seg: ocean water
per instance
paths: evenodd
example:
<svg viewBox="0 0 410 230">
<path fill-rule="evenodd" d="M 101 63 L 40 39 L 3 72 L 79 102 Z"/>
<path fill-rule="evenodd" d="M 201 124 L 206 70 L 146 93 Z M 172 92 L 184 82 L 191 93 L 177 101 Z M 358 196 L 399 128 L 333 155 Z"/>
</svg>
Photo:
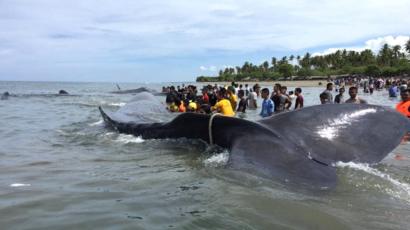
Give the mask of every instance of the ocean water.
<svg viewBox="0 0 410 230">
<path fill-rule="evenodd" d="M 98 110 L 98 105 L 116 111 L 133 96 L 112 94 L 116 87 L 113 83 L 0 82 L 0 92 L 9 91 L 12 95 L 9 99 L 0 101 L 0 229 L 410 229 L 410 146 L 408 142 L 400 145 L 377 166 L 348 163 L 337 165 L 339 184 L 334 190 L 320 192 L 296 191 L 273 181 L 232 171 L 225 167 L 230 154 L 225 150 L 210 149 L 203 142 L 192 140 L 145 140 L 134 136 L 119 134 L 105 128 Z M 394 107 L 399 99 L 389 99 L 386 90 L 371 95 L 359 95 L 371 103 Z M 323 88 L 303 88 L 306 106 L 319 104 L 318 96 Z M 124 90 L 144 86 L 158 91 L 163 84 L 120 84 Z M 257 111 L 248 111 L 246 118 L 252 120 L 258 119 Z M 55 96 L 60 89 L 68 91 L 71 96 Z M 159 100 L 165 100 L 164 96 L 158 96 Z M 400 154 L 403 158 L 397 159 L 396 154 Z"/>
</svg>

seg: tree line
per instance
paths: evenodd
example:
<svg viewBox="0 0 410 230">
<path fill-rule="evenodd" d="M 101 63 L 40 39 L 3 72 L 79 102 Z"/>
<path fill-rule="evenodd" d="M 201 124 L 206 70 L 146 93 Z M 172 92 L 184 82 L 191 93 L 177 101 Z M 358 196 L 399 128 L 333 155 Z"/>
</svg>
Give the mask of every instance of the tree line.
<svg viewBox="0 0 410 230">
<path fill-rule="evenodd" d="M 242 66 L 230 67 L 220 70 L 218 76 L 201 76 L 197 77 L 197 82 L 216 81 L 264 81 L 277 80 L 280 78 L 287 80 L 292 79 L 309 79 L 313 76 L 319 76 L 328 77 L 332 75 L 364 75 L 374 77 L 383 76 L 387 77 L 396 76 L 410 75 L 410 38 L 404 48 L 407 52 L 402 52 L 402 48 L 400 45 L 390 46 L 385 43 L 377 53 L 369 49 L 358 52 L 357 51 L 339 50 L 330 54 L 312 56 L 308 51 L 304 56 L 296 55 L 285 56 L 279 59 L 273 56 L 270 61 L 266 61 L 259 65 L 246 61 Z"/>
</svg>

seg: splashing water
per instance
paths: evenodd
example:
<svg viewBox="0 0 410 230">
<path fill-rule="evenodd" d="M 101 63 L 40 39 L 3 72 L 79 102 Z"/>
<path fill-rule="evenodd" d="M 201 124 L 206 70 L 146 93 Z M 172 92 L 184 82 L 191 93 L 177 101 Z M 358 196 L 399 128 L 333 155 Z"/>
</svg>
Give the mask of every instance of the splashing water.
<svg viewBox="0 0 410 230">
<path fill-rule="evenodd" d="M 99 121 L 89 124 L 89 126 L 93 127 L 97 126 L 101 126 L 105 123 L 104 122 L 103 120 L 99 120 Z"/>
<path fill-rule="evenodd" d="M 123 102 L 118 102 L 120 103 L 110 103 L 107 105 L 111 106 L 115 106 L 122 107 L 127 103 Z"/>
<path fill-rule="evenodd" d="M 143 143 L 144 141 L 145 140 L 140 137 L 136 137 L 132 135 L 120 134 L 115 141 L 118 142 L 126 144 L 131 143 Z"/>
<path fill-rule="evenodd" d="M 404 200 L 410 203 L 410 185 L 399 181 L 399 180 L 393 178 L 389 175 L 369 166 L 369 164 L 362 164 L 350 162 L 346 163 L 342 162 L 338 162 L 334 165 L 337 167 L 346 168 L 351 168 L 357 170 L 363 171 L 374 176 L 376 176 L 387 181 L 392 185 L 395 187 L 393 189 L 387 188 L 385 188 L 385 191 L 389 194 L 399 199 L 400 199 Z M 383 187 L 379 184 L 375 184 L 374 187 L 380 189 Z"/>
<path fill-rule="evenodd" d="M 10 187 L 27 187 L 32 185 L 30 184 L 16 183 L 12 183 L 14 184 L 10 184 Z"/>
<path fill-rule="evenodd" d="M 206 167 L 217 167 L 226 165 L 229 159 L 229 152 L 226 150 L 222 151 L 224 152 L 217 153 L 208 158 L 203 161 L 205 162 L 203 162 Z"/>
</svg>

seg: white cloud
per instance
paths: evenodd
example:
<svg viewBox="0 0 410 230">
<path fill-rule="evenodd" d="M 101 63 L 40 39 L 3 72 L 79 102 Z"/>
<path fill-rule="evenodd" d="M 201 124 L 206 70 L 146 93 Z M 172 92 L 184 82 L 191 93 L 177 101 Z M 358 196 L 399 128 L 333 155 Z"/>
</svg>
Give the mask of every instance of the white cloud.
<svg viewBox="0 0 410 230">
<path fill-rule="evenodd" d="M 202 66 L 199 67 L 201 71 L 208 71 L 213 72 L 217 71 L 217 67 L 212 65 L 208 67 Z"/>
<path fill-rule="evenodd" d="M 399 45 L 401 46 L 403 51 L 406 43 L 410 38 L 409 36 L 399 36 L 395 37 L 391 36 L 387 36 L 385 37 L 381 37 L 374 39 L 373 39 L 366 41 L 366 45 L 365 47 L 366 49 L 370 49 L 374 51 L 378 51 L 384 44 L 388 44 L 390 46 L 394 46 Z"/>
<path fill-rule="evenodd" d="M 406 43 L 410 38 L 409 36 L 384 36 L 386 37 L 381 37 L 373 39 L 367 40 L 363 45 L 355 46 L 351 46 L 332 48 L 325 49 L 323 52 L 317 52 L 312 54 L 312 56 L 325 55 L 336 52 L 337 50 L 341 50 L 345 49 L 348 51 L 355 51 L 359 52 L 365 50 L 365 49 L 369 49 L 376 53 L 377 53 L 384 44 L 388 44 L 390 46 L 400 45 L 403 53 L 405 50 L 405 45 Z"/>
<path fill-rule="evenodd" d="M 194 75 L 201 63 L 212 63 L 217 67 L 229 61 L 200 60 L 205 57 L 219 57 L 229 53 L 229 57 L 245 60 L 248 53 L 268 52 L 273 53 L 293 53 L 318 47 L 339 46 L 336 44 L 352 44 L 371 38 L 389 35 L 408 34 L 410 1 L 406 0 L 359 0 L 336 1 L 330 0 L 315 1 L 291 0 L 287 1 L 269 0 L 261 0 L 257 2 L 250 0 L 169 1 L 159 0 L 144 1 L 124 0 L 111 1 L 83 0 L 58 1 L 50 0 L 20 0 L 1 0 L 0 5 L 0 69 L 4 75 L 13 75 L 13 69 L 25 69 L 29 74 L 34 76 L 37 67 L 45 72 L 51 68 L 58 72 L 59 63 L 68 63 L 75 68 L 86 64 L 96 66 L 95 71 L 102 67 L 116 66 L 115 71 L 128 62 L 136 63 L 149 72 L 159 59 L 172 59 L 184 58 L 189 61 L 183 67 L 176 65 L 180 68 L 190 68 L 184 75 Z M 363 46 L 375 47 L 381 42 L 375 41 Z M 217 71 L 215 67 L 207 66 L 208 71 Z M 176 71 L 176 76 L 180 76 L 182 72 Z M 265 57 L 254 57 L 258 59 Z M 147 62 L 151 63 L 146 67 Z"/>
</svg>

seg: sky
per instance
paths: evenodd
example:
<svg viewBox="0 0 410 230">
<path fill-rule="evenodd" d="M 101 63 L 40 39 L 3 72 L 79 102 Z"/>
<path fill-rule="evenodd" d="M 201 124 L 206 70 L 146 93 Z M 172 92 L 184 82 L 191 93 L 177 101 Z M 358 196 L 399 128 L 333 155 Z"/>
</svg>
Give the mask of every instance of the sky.
<svg viewBox="0 0 410 230">
<path fill-rule="evenodd" d="M 339 48 L 358 50 L 369 48 L 376 51 L 385 43 L 392 45 L 403 45 L 410 37 L 410 0 L 347 0 L 343 1 L 325 0 L 308 1 L 302 0 L 209 0 L 205 1 L 189 0 L 152 0 L 148 1 L 134 0 L 0 0 L 0 80 L 35 81 L 125 82 L 138 82 L 142 83 L 194 81 L 198 75 L 217 75 L 219 69 L 229 66 L 239 66 L 248 61 L 259 64 L 274 57 L 301 55 L 307 52 L 317 55 L 331 52 Z"/>
</svg>

